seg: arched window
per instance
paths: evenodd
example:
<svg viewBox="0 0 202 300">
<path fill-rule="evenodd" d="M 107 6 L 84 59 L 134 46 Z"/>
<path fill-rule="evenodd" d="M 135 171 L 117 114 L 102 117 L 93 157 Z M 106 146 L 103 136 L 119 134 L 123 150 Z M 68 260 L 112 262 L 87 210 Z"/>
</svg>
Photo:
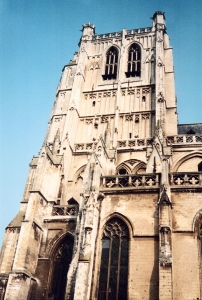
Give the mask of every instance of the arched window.
<svg viewBox="0 0 202 300">
<path fill-rule="evenodd" d="M 202 160 L 198 165 L 198 172 L 202 172 Z"/>
<path fill-rule="evenodd" d="M 106 61 L 105 70 L 105 74 L 103 75 L 103 79 L 105 80 L 116 79 L 117 75 L 118 59 L 118 51 L 115 47 L 111 47 L 108 51 L 106 55 Z"/>
<path fill-rule="evenodd" d="M 66 236 L 66 237 L 58 246 L 53 257 L 52 266 L 52 277 L 50 291 L 49 296 L 54 298 L 50 298 L 52 299 L 59 300 L 64 300 L 65 298 L 65 294 L 67 279 L 67 273 L 72 259 L 73 243 L 73 237 L 69 236 Z"/>
<path fill-rule="evenodd" d="M 123 167 L 119 169 L 118 172 L 119 175 L 127 175 L 128 173 L 126 169 L 126 168 Z"/>
<path fill-rule="evenodd" d="M 129 47 L 128 55 L 128 59 L 127 68 L 126 77 L 140 77 L 141 75 L 141 51 L 140 46 L 136 44 L 132 44 L 130 48 Z"/>
<path fill-rule="evenodd" d="M 127 225 L 120 219 L 114 216 L 105 226 L 102 241 L 102 250 L 100 271 L 99 284 L 98 296 L 98 300 L 111 300 L 109 299 L 118 300 L 127 300 L 128 262 L 128 247 L 129 231 Z"/>
</svg>

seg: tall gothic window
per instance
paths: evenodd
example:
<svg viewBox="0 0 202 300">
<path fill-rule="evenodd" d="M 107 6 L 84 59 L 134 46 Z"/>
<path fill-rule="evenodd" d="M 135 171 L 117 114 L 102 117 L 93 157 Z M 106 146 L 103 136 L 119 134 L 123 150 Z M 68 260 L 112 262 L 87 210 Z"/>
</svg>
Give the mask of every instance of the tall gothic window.
<svg viewBox="0 0 202 300">
<path fill-rule="evenodd" d="M 118 59 L 118 51 L 115 47 L 111 47 L 108 51 L 106 55 L 106 61 L 105 70 L 105 74 L 103 75 L 103 79 L 105 80 L 116 79 L 117 75 Z"/>
<path fill-rule="evenodd" d="M 127 68 L 126 77 L 140 77 L 141 75 L 141 51 L 140 46 L 136 44 L 132 44 L 130 48 L 129 47 L 128 55 L 128 59 Z"/>
<path fill-rule="evenodd" d="M 53 298 L 50 299 L 59 300 L 64 300 L 65 298 L 65 294 L 67 279 L 67 273 L 72 259 L 73 243 L 73 238 L 69 236 L 67 236 L 58 246 L 54 255 L 53 258 L 52 267 L 53 265 L 52 274 L 52 278 L 50 291 L 49 296 Z"/>
<path fill-rule="evenodd" d="M 115 217 L 108 221 L 105 226 L 102 241 L 102 250 L 100 271 L 99 284 L 98 296 L 98 300 L 127 300 L 127 295 L 128 261 L 128 247 L 129 243 L 128 241 L 129 237 L 129 233 L 127 225 L 120 219 Z"/>
</svg>

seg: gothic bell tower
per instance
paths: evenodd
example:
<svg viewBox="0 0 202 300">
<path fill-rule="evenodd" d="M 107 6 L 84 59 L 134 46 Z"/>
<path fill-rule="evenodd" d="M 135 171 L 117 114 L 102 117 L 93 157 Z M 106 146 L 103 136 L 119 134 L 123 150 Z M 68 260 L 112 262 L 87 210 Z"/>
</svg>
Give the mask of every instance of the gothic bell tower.
<svg viewBox="0 0 202 300">
<path fill-rule="evenodd" d="M 200 162 L 202 139 L 196 128 L 192 126 L 193 135 L 187 135 L 184 124 L 180 129 L 182 134 L 178 133 L 172 50 L 166 28 L 164 13 L 156 11 L 152 19 L 152 26 L 148 27 L 103 34 L 96 34 L 94 25 L 89 23 L 83 25 L 79 48 L 72 59 L 63 69 L 61 79 L 58 86 L 46 136 L 39 155 L 32 158 L 26 185 L 19 212 L 7 227 L 0 260 L 0 299 L 61 300 L 65 299 L 84 300 L 122 300 L 143 299 L 160 300 L 183 299 L 196 299 L 200 297 L 200 268 L 198 264 L 200 235 L 198 231 L 202 198 L 197 194 L 193 209 L 189 205 L 190 191 L 197 193 L 201 187 L 201 176 L 197 166 Z M 186 282 L 178 272 L 178 268 L 182 268 L 182 260 L 179 259 L 183 238 L 192 246 L 194 256 L 192 265 L 186 269 L 195 274 L 190 293 L 186 288 Z M 188 211 L 186 221 L 182 212 L 182 194 Z M 190 247 L 186 256 L 187 260 L 191 255 Z M 192 276 L 186 275 L 189 281 Z M 177 275 L 180 284 L 175 280 Z M 190 164 L 185 161 L 191 159 Z"/>
</svg>

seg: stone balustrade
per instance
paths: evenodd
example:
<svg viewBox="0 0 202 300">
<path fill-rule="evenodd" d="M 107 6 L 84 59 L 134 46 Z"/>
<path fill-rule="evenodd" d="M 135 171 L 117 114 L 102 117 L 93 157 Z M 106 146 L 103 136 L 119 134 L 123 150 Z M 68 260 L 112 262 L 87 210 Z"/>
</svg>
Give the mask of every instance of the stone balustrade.
<svg viewBox="0 0 202 300">
<path fill-rule="evenodd" d="M 118 140 L 117 145 L 117 147 L 118 149 L 123 148 L 129 148 L 127 149 L 134 148 L 138 148 L 150 146 L 152 145 L 153 139 L 151 138 L 138 139 L 136 138 L 137 139 L 122 140 Z M 93 142 L 89 143 L 79 143 L 74 145 L 74 148 L 76 152 L 81 152 L 92 151 L 96 149 L 97 143 L 98 142 Z"/>
<path fill-rule="evenodd" d="M 127 30 L 127 34 L 130 35 L 132 35 L 142 33 L 147 33 L 151 32 L 152 28 L 153 27 L 147 27 L 145 28 L 141 28 L 137 29 Z"/>
<path fill-rule="evenodd" d="M 147 138 L 140 139 L 134 138 L 136 139 L 122 140 L 118 140 L 117 145 L 118 148 L 131 148 L 146 147 L 152 145 L 153 139 L 151 138 L 145 139 Z"/>
<path fill-rule="evenodd" d="M 171 186 L 179 186 L 177 187 L 184 186 L 190 186 L 194 187 L 198 186 L 202 186 L 202 173 L 198 172 L 191 173 L 193 172 L 185 173 L 179 172 L 177 173 L 170 173 L 170 182 Z"/>
<path fill-rule="evenodd" d="M 108 33 L 96 35 L 93 37 L 93 40 L 105 39 L 118 37 L 122 37 L 122 31 L 118 32 Z"/>
<path fill-rule="evenodd" d="M 102 34 L 94 35 L 93 40 L 107 39 L 114 38 L 122 37 L 122 31 L 118 31 L 120 32 L 115 32 Z M 153 27 L 147 27 L 145 28 L 141 28 L 137 29 L 127 30 L 127 35 L 133 35 L 138 34 L 147 33 L 151 32 L 152 28 Z"/>
<path fill-rule="evenodd" d="M 76 153 L 78 151 L 92 151 L 96 148 L 97 142 L 93 142 L 91 143 L 83 143 L 75 144 L 75 149 Z"/>
<path fill-rule="evenodd" d="M 76 216 L 78 215 L 79 207 L 78 205 L 55 205 L 53 208 L 52 215 L 55 216 Z"/>
<path fill-rule="evenodd" d="M 202 143 L 202 135 L 177 135 L 175 136 L 168 136 L 167 139 L 168 144 L 172 145 L 173 144 L 187 144 Z"/>
<path fill-rule="evenodd" d="M 101 188 L 110 189 L 127 188 L 131 188 L 140 189 L 144 187 L 145 188 L 155 188 L 159 187 L 160 183 L 160 174 L 131 174 L 129 175 L 123 175 L 107 176 L 103 176 L 102 179 L 102 184 Z"/>
</svg>

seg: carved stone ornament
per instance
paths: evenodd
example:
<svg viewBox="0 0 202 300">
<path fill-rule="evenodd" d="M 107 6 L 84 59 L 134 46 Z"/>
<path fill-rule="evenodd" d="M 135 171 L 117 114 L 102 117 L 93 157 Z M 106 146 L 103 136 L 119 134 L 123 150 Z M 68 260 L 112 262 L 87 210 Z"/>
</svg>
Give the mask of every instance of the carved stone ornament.
<svg viewBox="0 0 202 300">
<path fill-rule="evenodd" d="M 172 256 L 170 252 L 166 251 L 167 250 L 166 247 L 161 247 L 160 251 L 159 260 L 160 265 L 164 267 L 171 267 L 172 263 Z"/>
<path fill-rule="evenodd" d="M 108 117 L 103 116 L 102 118 L 101 116 L 101 123 L 108 123 Z"/>
<path fill-rule="evenodd" d="M 127 94 L 130 95 L 134 95 L 135 93 L 135 89 L 134 88 L 130 88 L 127 90 Z"/>
<path fill-rule="evenodd" d="M 157 65 L 158 67 L 162 67 L 164 65 L 161 58 L 159 56 L 158 58 Z"/>
<path fill-rule="evenodd" d="M 140 89 L 137 89 L 136 94 L 137 98 L 141 97 L 140 96 Z"/>
<path fill-rule="evenodd" d="M 121 148 L 122 147 L 126 147 L 126 141 L 119 141 L 119 147 Z"/>
<path fill-rule="evenodd" d="M 148 113 L 146 114 L 142 114 L 142 119 L 149 119 L 150 118 L 150 114 Z"/>
<path fill-rule="evenodd" d="M 8 233 L 20 233 L 20 227 L 8 227 L 6 231 Z"/>
<path fill-rule="evenodd" d="M 90 119 L 86 119 L 85 122 L 87 124 L 92 124 L 93 123 L 93 119 L 92 118 Z"/>
<path fill-rule="evenodd" d="M 168 239 L 168 237 L 170 233 L 170 228 L 168 227 L 161 227 L 160 229 L 161 239 L 161 243 L 159 257 L 159 262 L 161 266 L 166 267 L 171 267 L 172 265 L 172 257 L 171 248 Z"/>
<path fill-rule="evenodd" d="M 84 148 L 84 144 L 76 144 L 76 149 L 75 147 L 76 152 L 78 150 L 83 150 Z"/>
<path fill-rule="evenodd" d="M 96 95 L 97 97 L 96 93 L 91 93 L 90 95 L 89 93 L 89 98 L 92 99 L 96 99 Z"/>
<path fill-rule="evenodd" d="M 103 95 L 104 99 L 105 98 L 111 97 L 111 92 L 104 92 Z"/>
<path fill-rule="evenodd" d="M 86 150 L 92 150 L 93 148 L 93 143 L 87 143 L 86 146 Z"/>
<path fill-rule="evenodd" d="M 150 88 L 143 88 L 142 92 L 144 93 L 142 94 L 146 94 L 150 93 Z"/>
<path fill-rule="evenodd" d="M 130 115 L 126 115 L 125 118 L 126 121 L 132 121 L 133 119 L 133 115 L 131 113 Z"/>
<path fill-rule="evenodd" d="M 162 92 L 159 92 L 157 96 L 157 101 L 158 103 L 162 103 L 166 101 L 165 100 L 164 96 Z"/>
<path fill-rule="evenodd" d="M 171 202 L 167 194 L 166 189 L 165 187 L 164 187 L 162 192 L 160 196 L 158 204 L 164 206 L 169 206 L 173 207 L 172 206 Z"/>
<path fill-rule="evenodd" d="M 122 96 L 125 96 L 126 90 L 122 90 Z"/>
<path fill-rule="evenodd" d="M 128 143 L 129 147 L 135 147 L 136 145 L 136 141 L 135 140 L 133 141 L 129 141 Z"/>
</svg>

